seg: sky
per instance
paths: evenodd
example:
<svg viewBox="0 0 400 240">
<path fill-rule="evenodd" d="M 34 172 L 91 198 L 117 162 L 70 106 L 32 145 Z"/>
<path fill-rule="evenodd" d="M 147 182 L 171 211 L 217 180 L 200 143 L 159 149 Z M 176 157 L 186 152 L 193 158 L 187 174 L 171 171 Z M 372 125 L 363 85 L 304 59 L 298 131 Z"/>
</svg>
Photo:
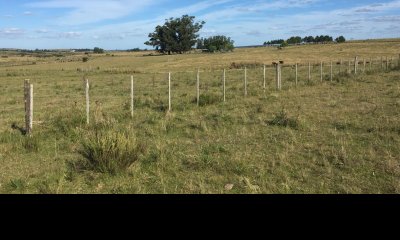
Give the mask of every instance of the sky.
<svg viewBox="0 0 400 240">
<path fill-rule="evenodd" d="M 49 49 L 91 48 L 98 47 L 110 50 L 140 48 L 152 48 L 143 44 L 148 40 L 148 35 L 157 25 L 161 25 L 170 17 L 180 17 L 185 14 L 196 16 L 195 21 L 205 21 L 206 23 L 200 33 L 201 38 L 216 35 L 224 35 L 232 38 L 237 46 L 260 45 L 267 41 L 275 39 L 286 39 L 291 36 L 328 35 L 335 37 L 342 35 L 349 39 L 395 38 L 400 36 L 400 0 L 244 0 L 86 0 L 0 0 L 0 48 Z"/>
</svg>

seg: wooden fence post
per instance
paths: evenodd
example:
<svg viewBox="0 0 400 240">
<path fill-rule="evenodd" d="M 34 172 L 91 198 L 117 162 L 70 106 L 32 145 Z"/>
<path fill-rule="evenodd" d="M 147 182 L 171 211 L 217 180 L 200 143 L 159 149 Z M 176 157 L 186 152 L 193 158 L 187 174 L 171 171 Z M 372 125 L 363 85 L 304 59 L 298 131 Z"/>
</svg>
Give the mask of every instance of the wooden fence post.
<svg viewBox="0 0 400 240">
<path fill-rule="evenodd" d="M 226 71 L 224 68 L 223 75 L 223 101 L 226 102 Z"/>
<path fill-rule="evenodd" d="M 199 106 L 200 102 L 200 71 L 198 68 L 197 75 L 197 85 L 196 83 L 197 89 L 197 106 Z"/>
<path fill-rule="evenodd" d="M 295 84 L 297 87 L 298 83 L 298 64 L 296 61 L 295 68 Z"/>
<path fill-rule="evenodd" d="M 330 73 L 330 80 L 332 83 L 333 79 L 333 63 L 331 60 Z"/>
<path fill-rule="evenodd" d="M 365 73 L 366 69 L 366 60 L 364 57 L 363 62 L 363 73 Z"/>
<path fill-rule="evenodd" d="M 32 134 L 33 124 L 33 84 L 30 84 L 29 93 L 29 125 L 28 134 L 30 135 Z"/>
<path fill-rule="evenodd" d="M 349 60 L 348 63 L 348 74 L 351 74 L 351 60 Z"/>
<path fill-rule="evenodd" d="M 282 88 L 282 71 L 283 65 L 280 64 L 279 67 L 279 90 L 283 89 Z"/>
<path fill-rule="evenodd" d="M 320 67 L 320 79 L 322 83 L 323 80 L 323 63 L 321 60 Z"/>
<path fill-rule="evenodd" d="M 389 70 L 389 61 L 387 56 L 386 59 L 386 70 Z"/>
<path fill-rule="evenodd" d="M 276 71 L 276 89 L 279 90 L 279 62 L 275 65 Z"/>
<path fill-rule="evenodd" d="M 134 79 L 132 74 L 131 79 L 131 116 L 133 119 L 134 113 Z M 153 78 L 154 80 L 154 77 Z"/>
<path fill-rule="evenodd" d="M 311 82 L 311 64 L 309 61 L 308 75 L 308 81 Z"/>
<path fill-rule="evenodd" d="M 25 125 L 26 133 L 28 133 L 29 125 L 29 88 L 30 86 L 29 81 L 31 80 L 27 79 L 24 82 L 24 98 L 25 112 L 24 117 L 25 115 Z"/>
<path fill-rule="evenodd" d="M 89 118 L 90 116 L 90 106 L 89 91 L 89 81 L 90 80 L 86 79 L 86 86 L 85 90 L 86 94 L 86 112 L 87 124 L 91 123 L 90 122 Z"/>
<path fill-rule="evenodd" d="M 169 106 L 168 110 L 170 113 L 172 109 L 171 106 L 171 73 L 170 71 L 168 76 L 169 90 L 169 95 L 168 100 L 169 98 L 168 103 L 169 103 L 168 106 Z"/>
<path fill-rule="evenodd" d="M 31 136 L 33 127 L 33 84 L 30 84 L 28 78 L 24 83 L 24 93 L 25 113 L 25 130 L 26 130 L 25 134 L 29 136 Z"/>
<path fill-rule="evenodd" d="M 244 86 L 245 96 L 247 96 L 247 67 L 245 67 L 245 71 Z"/>
<path fill-rule="evenodd" d="M 399 53 L 398 66 L 400 69 L 400 55 Z"/>
<path fill-rule="evenodd" d="M 356 55 L 354 65 L 354 74 L 357 74 L 358 66 L 358 58 Z"/>
<path fill-rule="evenodd" d="M 372 66 L 373 62 L 372 64 L 373 58 L 371 56 L 370 61 L 370 65 L 369 63 L 370 71 L 372 71 Z"/>
<path fill-rule="evenodd" d="M 266 87 L 266 67 L 264 64 L 263 69 L 263 87 L 265 93 Z"/>
</svg>

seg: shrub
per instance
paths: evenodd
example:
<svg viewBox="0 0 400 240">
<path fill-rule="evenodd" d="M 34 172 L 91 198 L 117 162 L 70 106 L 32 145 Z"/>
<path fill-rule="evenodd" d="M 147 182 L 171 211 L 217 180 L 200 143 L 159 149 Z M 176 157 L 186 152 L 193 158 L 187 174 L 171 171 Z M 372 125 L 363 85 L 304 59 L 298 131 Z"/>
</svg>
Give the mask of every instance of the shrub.
<svg viewBox="0 0 400 240">
<path fill-rule="evenodd" d="M 284 108 L 279 113 L 277 113 L 273 119 L 267 122 L 270 125 L 276 126 L 289 127 L 294 129 L 298 129 L 299 125 L 299 123 L 298 118 L 290 118 Z"/>
<path fill-rule="evenodd" d="M 83 57 L 82 60 L 84 62 L 86 62 L 90 59 L 87 57 Z"/>
<path fill-rule="evenodd" d="M 140 153 L 143 152 L 143 147 L 137 144 L 134 138 L 125 133 L 96 130 L 95 134 L 84 139 L 82 143 L 82 149 L 80 153 L 86 160 L 86 167 L 90 170 L 97 171 L 103 173 L 107 173 L 115 175 L 128 169 L 134 162 L 138 160 Z"/>
<path fill-rule="evenodd" d="M 201 94 L 199 98 L 199 106 L 203 106 L 210 105 L 217 103 L 221 101 L 221 97 L 215 94 Z M 192 102 L 195 103 L 197 103 L 197 98 L 194 98 Z"/>
</svg>

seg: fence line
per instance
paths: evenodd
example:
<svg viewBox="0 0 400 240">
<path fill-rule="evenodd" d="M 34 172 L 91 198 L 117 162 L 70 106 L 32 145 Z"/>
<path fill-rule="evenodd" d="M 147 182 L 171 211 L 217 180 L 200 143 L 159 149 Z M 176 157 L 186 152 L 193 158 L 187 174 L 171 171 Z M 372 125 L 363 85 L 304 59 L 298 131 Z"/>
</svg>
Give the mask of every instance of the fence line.
<svg viewBox="0 0 400 240">
<path fill-rule="evenodd" d="M 290 68 L 295 70 L 290 72 L 290 81 L 286 78 L 285 82 L 293 82 L 293 74 L 294 76 L 294 83 L 296 87 L 302 80 L 306 83 L 307 73 L 302 75 L 298 71 L 302 69 L 301 66 L 307 66 L 296 63 L 293 65 L 283 65 L 283 60 L 273 64 L 275 72 L 276 90 L 278 91 L 282 90 L 282 69 L 292 67 Z M 24 83 L 25 124 L 27 135 L 31 135 L 33 126 L 33 84 L 30 84 L 30 80 L 26 79 Z M 260 89 L 266 91 L 267 79 L 266 65 L 264 65 L 262 69 L 262 84 L 260 81 L 261 76 L 256 80 L 251 77 L 253 80 L 249 85 L 248 76 L 248 70 L 246 66 L 244 69 L 244 93 L 246 97 L 248 95 L 248 91 L 252 89 L 253 83 L 257 82 Z M 134 76 L 131 74 L 130 103 L 131 116 L 134 117 L 134 106 L 135 92 L 144 92 L 143 89 L 148 89 L 148 92 L 163 88 L 156 86 L 155 73 L 152 74 L 152 88 L 143 87 L 143 85 L 141 90 L 139 85 L 135 85 Z M 366 65 L 369 63 L 369 71 L 378 70 L 374 67 L 374 59 L 370 58 L 368 63 L 365 57 L 359 60 L 357 56 L 354 59 L 354 75 L 364 74 L 367 73 Z M 396 63 L 394 58 L 385 56 L 386 62 L 384 61 L 384 57 L 380 57 L 381 62 L 380 70 L 385 71 L 389 71 L 394 68 L 396 68 Z M 86 123 L 90 125 L 90 102 L 89 93 L 90 87 L 88 79 L 85 79 L 86 113 Z M 171 72 L 168 72 L 168 111 L 172 112 L 172 87 L 177 86 L 178 82 L 172 85 L 172 77 Z M 196 94 L 197 106 L 200 106 L 200 92 L 201 88 L 200 79 L 200 73 L 205 72 L 197 68 L 196 89 Z M 227 73 L 226 69 L 223 69 L 222 82 L 222 96 L 223 102 L 226 102 L 226 79 Z M 330 69 L 329 80 L 333 83 L 334 71 L 334 66 L 333 61 L 330 61 L 330 65 L 325 64 L 325 69 Z M 312 81 L 312 66 L 319 65 L 308 62 L 308 81 Z M 324 61 L 319 61 L 321 81 L 324 81 Z M 339 63 L 338 61 L 339 74 L 341 74 L 343 62 L 341 58 Z M 352 73 L 351 68 L 352 61 L 348 59 L 348 73 Z M 43 95 L 38 97 L 38 99 L 47 99 L 52 96 L 50 95 L 45 96 Z M 120 99 L 122 98 L 111 96 L 106 99 Z M 400 68 L 400 55 L 397 63 L 397 67 Z M 254 71 L 261 75 L 261 71 L 259 72 L 257 68 Z M 206 92 L 209 86 L 205 81 Z M 325 78 L 328 82 L 328 73 Z M 213 86 L 221 86 L 219 83 Z M 166 86 L 163 81 L 162 87 Z M 384 63 L 386 63 L 386 68 L 384 68 Z M 314 73 L 319 70 L 314 69 Z M 193 82 L 193 79 L 187 82 Z M 375 63 L 379 63 L 379 59 Z M 359 65 L 361 65 L 359 70 Z"/>
</svg>

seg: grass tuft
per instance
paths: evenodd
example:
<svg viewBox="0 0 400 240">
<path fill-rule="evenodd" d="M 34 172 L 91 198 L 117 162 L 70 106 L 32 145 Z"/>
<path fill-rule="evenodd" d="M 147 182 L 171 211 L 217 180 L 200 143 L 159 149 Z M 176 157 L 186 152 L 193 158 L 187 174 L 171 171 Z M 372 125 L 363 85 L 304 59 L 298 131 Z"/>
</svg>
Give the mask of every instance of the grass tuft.
<svg viewBox="0 0 400 240">
<path fill-rule="evenodd" d="M 287 112 L 283 107 L 282 110 L 276 114 L 275 115 L 273 119 L 267 122 L 268 125 L 276 126 L 287 127 L 294 129 L 298 129 L 300 125 L 298 118 L 299 117 L 293 118 L 289 117 Z"/>
<path fill-rule="evenodd" d="M 135 162 L 139 159 L 140 154 L 144 152 L 144 146 L 137 144 L 135 139 L 126 133 L 107 131 L 100 131 L 96 130 L 95 134 L 88 137 L 82 141 L 82 148 L 80 153 L 86 160 L 86 167 L 89 170 L 115 175 L 125 171 Z"/>
</svg>

